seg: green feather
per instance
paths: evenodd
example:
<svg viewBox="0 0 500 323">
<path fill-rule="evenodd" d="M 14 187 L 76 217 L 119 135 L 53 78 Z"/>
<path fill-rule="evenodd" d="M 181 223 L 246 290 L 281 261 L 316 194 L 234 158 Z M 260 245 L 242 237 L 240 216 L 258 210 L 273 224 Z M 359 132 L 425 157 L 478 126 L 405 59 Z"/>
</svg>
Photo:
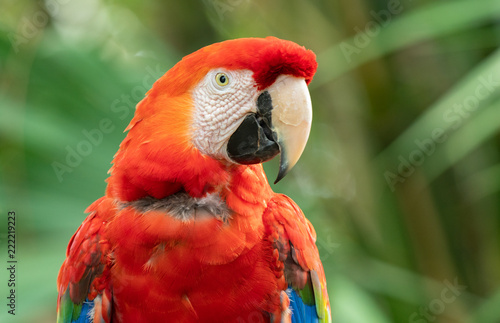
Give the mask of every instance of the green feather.
<svg viewBox="0 0 500 323">
<path fill-rule="evenodd" d="M 311 306 L 315 304 L 315 300 L 313 287 L 310 281 L 303 287 L 305 288 L 302 289 L 297 291 L 303 302 L 307 305 Z"/>
<path fill-rule="evenodd" d="M 72 321 L 76 321 L 79 317 L 81 313 L 82 308 L 82 304 L 74 304 L 73 310 L 72 313 Z"/>
<path fill-rule="evenodd" d="M 77 320 L 81 313 L 82 308 L 82 304 L 74 304 L 69 296 L 69 287 L 61 298 L 60 305 L 57 315 L 57 323 L 69 323 Z"/>
</svg>

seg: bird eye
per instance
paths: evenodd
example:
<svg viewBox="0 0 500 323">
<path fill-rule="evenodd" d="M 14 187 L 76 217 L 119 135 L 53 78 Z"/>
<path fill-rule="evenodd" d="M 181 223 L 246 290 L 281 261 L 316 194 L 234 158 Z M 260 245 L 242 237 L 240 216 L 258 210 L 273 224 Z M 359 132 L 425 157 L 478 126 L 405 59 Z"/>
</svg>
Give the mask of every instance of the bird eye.
<svg viewBox="0 0 500 323">
<path fill-rule="evenodd" d="M 219 86 L 225 86 L 229 84 L 229 80 L 228 76 L 224 73 L 217 73 L 215 79 L 216 77 L 216 81 Z"/>
</svg>

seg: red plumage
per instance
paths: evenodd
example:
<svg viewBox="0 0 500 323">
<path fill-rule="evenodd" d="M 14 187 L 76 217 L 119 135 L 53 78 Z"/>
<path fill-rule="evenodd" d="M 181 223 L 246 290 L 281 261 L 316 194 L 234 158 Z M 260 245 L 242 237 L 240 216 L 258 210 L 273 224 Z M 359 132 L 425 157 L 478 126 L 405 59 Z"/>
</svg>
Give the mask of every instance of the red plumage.
<svg viewBox="0 0 500 323">
<path fill-rule="evenodd" d="M 123 200 L 130 201 L 149 195 L 159 199 L 184 189 L 193 196 L 200 196 L 213 190 L 215 186 L 228 181 L 227 173 L 220 162 L 203 156 L 195 149 L 190 141 L 189 134 L 193 103 L 190 91 L 211 68 L 218 67 L 239 70 L 251 70 L 258 87 L 262 88 L 272 84 L 279 74 L 288 74 L 305 78 L 307 83 L 311 81 L 317 67 L 314 53 L 292 42 L 271 37 L 263 39 L 257 38 L 239 39 L 213 44 L 186 56 L 155 83 L 145 99 L 138 104 L 135 115 L 128 128 L 129 134 L 122 144 L 113 162 L 107 194 L 119 197 Z"/>
<path fill-rule="evenodd" d="M 114 322 L 246 322 L 250 320 L 257 322 L 279 321 L 289 302 L 283 291 L 290 285 L 311 285 L 310 271 L 320 276 L 322 286 L 316 292 L 325 303 L 320 306 L 329 307 L 323 270 L 315 243 L 315 231 L 300 210 L 290 199 L 271 190 L 261 165 L 235 165 L 202 154 L 191 142 L 190 123 L 193 111 L 192 89 L 209 70 L 215 67 L 237 70 L 251 70 L 258 89 L 269 87 L 281 73 L 301 77 L 309 84 L 317 68 L 314 53 L 291 42 L 269 37 L 264 39 L 240 39 L 214 44 L 187 56 L 156 82 L 143 101 L 138 104 L 135 116 L 127 129 L 128 133 L 114 159 L 105 196 L 94 203 L 86 210 L 91 213 L 69 242 L 67 256 L 58 278 L 59 302 L 69 287 L 69 297 L 73 303 L 102 298 L 102 305 L 96 306 L 95 321 Z M 142 208 L 133 202 L 149 197 L 158 200 L 183 192 L 194 199 L 217 193 L 231 212 L 229 218 L 207 217 L 202 212 L 187 220 L 170 216 L 164 209 Z M 286 271 L 287 263 L 294 265 L 293 275 Z"/>
</svg>

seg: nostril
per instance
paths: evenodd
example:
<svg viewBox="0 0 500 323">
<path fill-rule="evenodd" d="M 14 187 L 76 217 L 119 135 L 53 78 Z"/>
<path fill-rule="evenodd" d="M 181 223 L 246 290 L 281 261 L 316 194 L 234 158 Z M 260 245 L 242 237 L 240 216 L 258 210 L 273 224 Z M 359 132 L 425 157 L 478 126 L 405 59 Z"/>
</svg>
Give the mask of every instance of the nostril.
<svg viewBox="0 0 500 323">
<path fill-rule="evenodd" d="M 266 115 L 270 114 L 273 109 L 273 105 L 271 96 L 269 92 L 267 91 L 263 91 L 259 96 L 256 103 L 258 109 L 258 113 L 265 116 Z"/>
</svg>

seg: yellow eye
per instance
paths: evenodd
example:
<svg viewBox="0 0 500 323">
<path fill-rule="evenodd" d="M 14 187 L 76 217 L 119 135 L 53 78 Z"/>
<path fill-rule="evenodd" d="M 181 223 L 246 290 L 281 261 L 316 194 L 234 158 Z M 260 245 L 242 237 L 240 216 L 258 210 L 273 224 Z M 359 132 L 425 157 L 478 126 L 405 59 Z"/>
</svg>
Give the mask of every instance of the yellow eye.
<svg viewBox="0 0 500 323">
<path fill-rule="evenodd" d="M 219 86 L 225 86 L 229 84 L 229 80 L 228 76 L 224 73 L 219 73 L 217 74 L 216 75 L 216 81 Z"/>
</svg>

